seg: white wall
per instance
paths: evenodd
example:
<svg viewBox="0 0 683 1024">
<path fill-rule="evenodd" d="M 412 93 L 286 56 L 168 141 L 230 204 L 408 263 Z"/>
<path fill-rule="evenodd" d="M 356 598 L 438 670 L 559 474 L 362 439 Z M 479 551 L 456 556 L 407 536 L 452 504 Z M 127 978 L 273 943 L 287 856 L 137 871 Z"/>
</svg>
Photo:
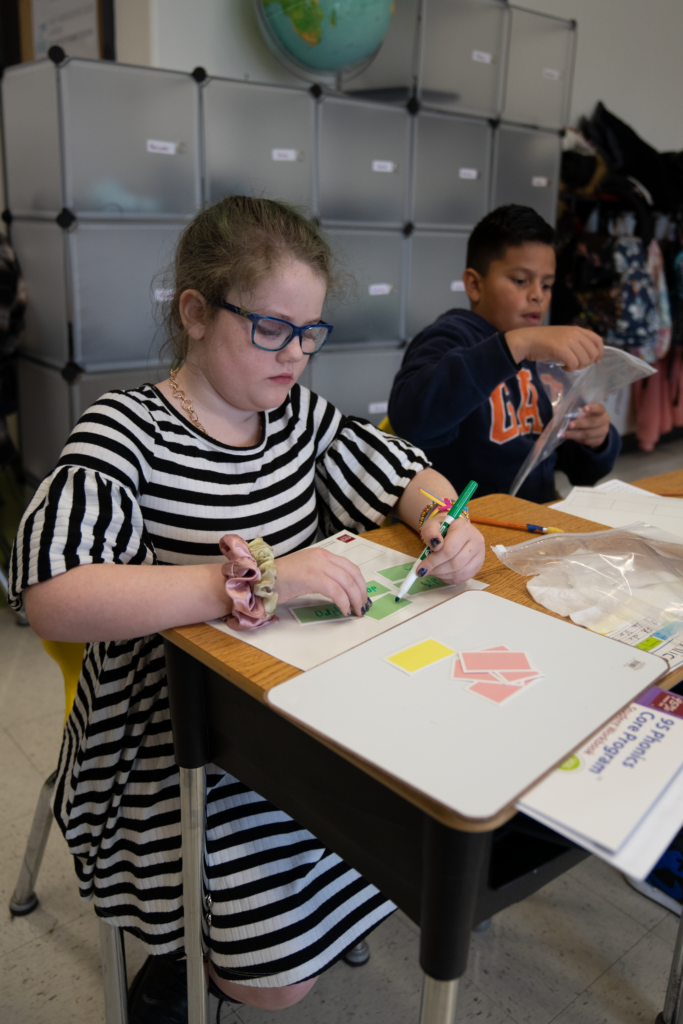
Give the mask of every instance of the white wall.
<svg viewBox="0 0 683 1024">
<path fill-rule="evenodd" d="M 659 150 L 683 149 L 683 105 L 681 101 L 681 67 L 683 63 L 683 0 L 517 0 L 522 7 L 578 21 L 578 45 L 571 120 L 574 125 L 582 114 L 590 115 L 598 99 L 648 141 Z M 296 81 L 280 66 L 260 36 L 253 11 L 253 0 L 116 0 L 118 58 L 122 61 L 189 71 L 201 64 L 210 74 L 270 82 L 286 83 Z"/>
</svg>

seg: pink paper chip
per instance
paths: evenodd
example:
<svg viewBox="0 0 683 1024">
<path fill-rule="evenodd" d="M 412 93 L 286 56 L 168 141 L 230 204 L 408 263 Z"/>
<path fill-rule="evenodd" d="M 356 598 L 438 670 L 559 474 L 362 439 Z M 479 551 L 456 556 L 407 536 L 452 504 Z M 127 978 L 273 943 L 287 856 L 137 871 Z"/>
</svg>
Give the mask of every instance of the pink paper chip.
<svg viewBox="0 0 683 1024">
<path fill-rule="evenodd" d="M 496 682 L 497 678 L 494 674 L 487 672 L 465 673 L 458 659 L 456 658 L 453 665 L 452 678 L 473 681 Z"/>
<path fill-rule="evenodd" d="M 503 682 L 519 685 L 532 680 L 538 677 L 539 673 L 534 670 L 502 670 L 495 673 Z"/>
<path fill-rule="evenodd" d="M 476 694 L 496 704 L 501 704 L 510 698 L 520 693 L 523 688 L 517 686 L 507 685 L 500 683 L 490 684 L 492 683 L 477 682 L 467 687 L 467 690 Z"/>
<path fill-rule="evenodd" d="M 519 670 L 525 670 L 529 673 L 534 671 L 524 652 L 498 651 L 482 651 L 460 652 L 459 657 L 465 672 Z"/>
</svg>

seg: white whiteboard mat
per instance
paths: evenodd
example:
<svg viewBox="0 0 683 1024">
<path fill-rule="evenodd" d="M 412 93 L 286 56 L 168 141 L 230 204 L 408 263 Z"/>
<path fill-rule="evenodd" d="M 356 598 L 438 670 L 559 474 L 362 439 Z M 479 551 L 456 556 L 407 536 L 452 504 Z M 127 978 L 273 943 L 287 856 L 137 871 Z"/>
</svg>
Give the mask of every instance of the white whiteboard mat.
<svg viewBox="0 0 683 1024">
<path fill-rule="evenodd" d="M 274 707 L 467 818 L 489 818 L 508 805 L 633 698 L 667 671 L 664 660 L 498 597 L 480 592 L 468 592 L 302 675 L 270 690 L 266 697 Z M 509 701 L 496 705 L 467 689 L 469 682 L 452 678 L 454 656 L 409 675 L 383 659 L 430 637 L 458 652 L 505 646 L 514 651 L 524 651 L 541 677 Z"/>
<path fill-rule="evenodd" d="M 320 594 L 310 594 L 278 606 L 277 611 L 279 621 L 257 630 L 235 631 L 220 619 L 210 620 L 209 625 L 301 670 L 311 669 L 392 628 L 397 626 L 467 590 L 483 590 L 489 585 L 472 579 L 461 585 L 444 586 L 409 597 L 409 601 L 394 611 L 392 603 L 400 585 L 383 576 L 381 572 L 392 567 L 415 562 L 414 558 L 344 531 L 313 545 L 349 559 L 360 568 L 366 583 L 376 582 L 384 589 L 377 599 L 388 598 L 392 614 L 377 620 L 369 616 L 344 618 L 340 621 L 322 621 L 302 627 L 295 619 L 289 609 L 332 603 Z"/>
</svg>

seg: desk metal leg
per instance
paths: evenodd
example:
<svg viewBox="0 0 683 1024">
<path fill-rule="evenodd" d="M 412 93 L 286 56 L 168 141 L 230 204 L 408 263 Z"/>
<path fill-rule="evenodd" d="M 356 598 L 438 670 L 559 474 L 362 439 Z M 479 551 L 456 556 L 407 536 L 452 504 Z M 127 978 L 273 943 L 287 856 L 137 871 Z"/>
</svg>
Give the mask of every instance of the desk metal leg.
<svg viewBox="0 0 683 1024">
<path fill-rule="evenodd" d="M 203 767 L 190 769 L 180 767 L 183 890 L 185 950 L 187 961 L 188 1004 L 188 1024 L 208 1024 L 208 990 L 204 966 L 204 944 L 202 924 L 203 912 L 203 869 L 205 822 L 205 771 Z"/>
<path fill-rule="evenodd" d="M 425 974 L 423 984 L 420 1024 L 455 1024 L 457 1004 L 457 998 L 459 979 L 448 981 L 438 981 Z"/>
<path fill-rule="evenodd" d="M 683 913 L 680 919 L 665 1001 L 663 1013 L 658 1015 L 656 1024 L 683 1024 Z"/>
</svg>

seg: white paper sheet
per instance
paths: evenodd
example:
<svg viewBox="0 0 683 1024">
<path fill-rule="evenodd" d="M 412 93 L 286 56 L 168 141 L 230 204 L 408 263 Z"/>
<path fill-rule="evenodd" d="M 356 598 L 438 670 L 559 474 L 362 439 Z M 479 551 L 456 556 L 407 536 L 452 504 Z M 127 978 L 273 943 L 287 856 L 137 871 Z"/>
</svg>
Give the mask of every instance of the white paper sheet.
<svg viewBox="0 0 683 1024">
<path fill-rule="evenodd" d="M 379 621 L 366 616 L 346 618 L 342 621 L 321 622 L 303 626 L 290 614 L 290 607 L 332 603 L 320 594 L 311 594 L 278 606 L 279 621 L 258 630 L 240 631 L 231 630 L 221 619 L 211 620 L 208 624 L 219 630 L 304 671 L 319 665 L 396 626 L 402 625 L 423 612 L 468 590 L 484 590 L 488 585 L 471 579 L 467 584 L 439 588 L 409 597 L 411 603 Z M 347 558 L 360 568 L 367 583 L 375 581 L 386 587 L 390 595 L 396 595 L 398 587 L 379 574 L 380 570 L 414 561 L 413 557 L 353 535 L 346 531 L 341 532 L 313 546 L 325 548 L 333 553 Z"/>
<path fill-rule="evenodd" d="M 618 479 L 613 479 L 604 481 L 594 487 L 592 490 L 603 493 L 618 493 L 624 495 L 630 495 L 638 499 L 642 498 L 644 494 L 649 493 L 643 489 Z"/>
<path fill-rule="evenodd" d="M 611 527 L 628 526 L 638 522 L 645 522 L 679 536 L 683 536 L 683 499 L 657 496 L 642 490 L 639 495 L 618 491 L 608 492 L 592 488 L 574 487 L 567 498 L 551 507 L 555 509 Z"/>
</svg>

